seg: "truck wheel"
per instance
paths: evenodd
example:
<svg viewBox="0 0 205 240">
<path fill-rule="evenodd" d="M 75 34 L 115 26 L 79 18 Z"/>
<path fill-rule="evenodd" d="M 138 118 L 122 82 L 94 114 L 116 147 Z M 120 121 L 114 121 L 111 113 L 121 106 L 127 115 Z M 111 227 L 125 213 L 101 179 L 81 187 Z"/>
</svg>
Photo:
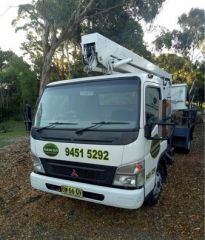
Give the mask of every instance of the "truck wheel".
<svg viewBox="0 0 205 240">
<path fill-rule="evenodd" d="M 161 189 L 162 191 L 163 175 L 163 166 L 161 165 L 159 165 L 157 170 L 155 180 L 155 184 L 154 188 L 151 193 L 150 193 L 145 201 L 147 204 L 151 206 L 156 204 L 158 201 L 160 197 Z"/>
</svg>

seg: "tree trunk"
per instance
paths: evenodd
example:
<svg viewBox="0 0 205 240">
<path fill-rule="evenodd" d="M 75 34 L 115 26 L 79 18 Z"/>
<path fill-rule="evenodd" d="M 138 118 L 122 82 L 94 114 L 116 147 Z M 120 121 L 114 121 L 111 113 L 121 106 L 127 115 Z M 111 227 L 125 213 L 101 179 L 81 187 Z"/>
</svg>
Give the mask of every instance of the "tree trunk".
<svg viewBox="0 0 205 240">
<path fill-rule="evenodd" d="M 54 46 L 53 48 L 52 48 L 47 52 L 45 54 L 44 60 L 42 68 L 40 83 L 39 94 L 39 96 L 41 96 L 46 86 L 50 81 L 50 72 L 52 60 L 54 53 L 56 49 Z"/>
</svg>

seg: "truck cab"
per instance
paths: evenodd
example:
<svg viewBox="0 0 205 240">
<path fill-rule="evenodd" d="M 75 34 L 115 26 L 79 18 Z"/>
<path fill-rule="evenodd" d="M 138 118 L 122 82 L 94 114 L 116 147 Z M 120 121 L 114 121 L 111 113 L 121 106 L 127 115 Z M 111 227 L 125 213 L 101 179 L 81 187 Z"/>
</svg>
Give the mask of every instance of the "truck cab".
<svg viewBox="0 0 205 240">
<path fill-rule="evenodd" d="M 31 148 L 34 170 L 31 174 L 31 183 L 34 188 L 56 194 L 117 207 L 133 209 L 141 207 L 146 198 L 156 202 L 158 200 L 165 171 L 161 169 L 165 164 L 161 162 L 167 150 L 167 140 L 161 140 L 157 138 L 149 139 L 145 137 L 145 125 L 158 122 L 162 117 L 161 105 L 164 97 L 164 85 L 160 78 L 146 73 L 128 74 L 110 75 L 61 81 L 48 84 L 40 100 L 31 132 Z M 151 137 L 156 137 L 160 135 L 160 127 L 155 123 L 151 130 Z"/>
</svg>

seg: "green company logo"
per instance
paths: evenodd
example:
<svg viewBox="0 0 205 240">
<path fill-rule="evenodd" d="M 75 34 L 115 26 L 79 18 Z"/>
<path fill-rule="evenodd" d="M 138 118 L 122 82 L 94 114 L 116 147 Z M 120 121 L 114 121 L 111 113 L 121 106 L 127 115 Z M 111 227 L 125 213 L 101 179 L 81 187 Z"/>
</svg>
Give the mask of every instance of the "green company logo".
<svg viewBox="0 0 205 240">
<path fill-rule="evenodd" d="M 45 145 L 44 144 L 43 150 L 46 155 L 51 156 L 55 156 L 59 153 L 59 149 L 58 148 L 55 144 L 49 143 Z"/>
<path fill-rule="evenodd" d="M 156 158 L 159 153 L 160 149 L 160 140 L 154 139 L 156 140 L 152 140 L 151 145 L 150 153 L 153 158 Z M 158 138 L 159 137 L 157 133 L 154 137 Z"/>
</svg>

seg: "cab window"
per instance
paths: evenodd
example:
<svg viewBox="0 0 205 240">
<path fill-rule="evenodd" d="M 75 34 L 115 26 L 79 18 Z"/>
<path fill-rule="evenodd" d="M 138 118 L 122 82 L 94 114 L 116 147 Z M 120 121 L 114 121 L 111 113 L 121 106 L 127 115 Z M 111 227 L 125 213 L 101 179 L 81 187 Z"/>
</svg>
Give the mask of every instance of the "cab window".
<svg viewBox="0 0 205 240">
<path fill-rule="evenodd" d="M 147 87 L 145 91 L 145 108 L 146 120 L 146 124 L 155 123 L 159 121 L 160 105 L 160 89 L 156 87 Z"/>
</svg>

